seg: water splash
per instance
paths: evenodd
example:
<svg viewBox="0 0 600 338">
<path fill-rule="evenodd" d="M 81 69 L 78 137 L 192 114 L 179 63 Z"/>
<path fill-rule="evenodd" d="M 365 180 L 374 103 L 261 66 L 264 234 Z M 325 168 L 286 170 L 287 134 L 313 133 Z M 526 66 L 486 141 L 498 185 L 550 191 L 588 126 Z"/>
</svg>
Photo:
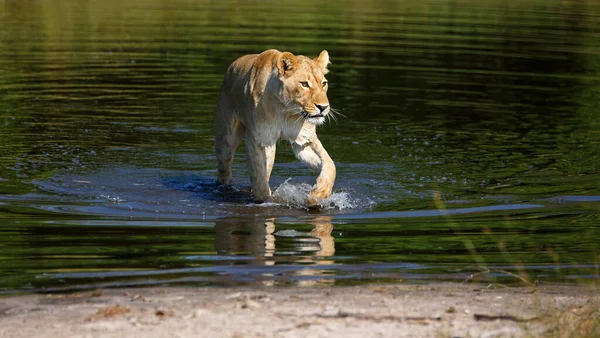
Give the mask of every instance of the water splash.
<svg viewBox="0 0 600 338">
<path fill-rule="evenodd" d="M 291 184 L 291 178 L 289 178 L 276 188 L 272 195 L 272 201 L 283 206 L 294 208 L 308 209 L 308 203 L 307 205 L 308 196 L 313 187 L 307 183 Z M 348 209 L 353 209 L 358 207 L 372 204 L 371 200 L 364 204 L 360 199 L 351 197 L 349 192 L 345 191 L 340 191 L 336 192 L 333 192 L 329 198 L 319 201 L 319 205 L 321 209 L 337 209 L 341 210 Z"/>
</svg>

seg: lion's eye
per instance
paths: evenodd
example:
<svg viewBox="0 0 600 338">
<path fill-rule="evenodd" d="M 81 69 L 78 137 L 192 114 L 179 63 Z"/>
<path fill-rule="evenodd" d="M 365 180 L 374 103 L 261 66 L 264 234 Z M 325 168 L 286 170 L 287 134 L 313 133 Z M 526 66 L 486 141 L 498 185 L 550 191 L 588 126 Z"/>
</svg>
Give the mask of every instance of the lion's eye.
<svg viewBox="0 0 600 338">
<path fill-rule="evenodd" d="M 322 83 L 322 87 L 325 88 L 327 86 L 328 82 L 327 81 L 323 81 Z"/>
<path fill-rule="evenodd" d="M 309 88 L 309 83 L 307 81 L 303 81 L 299 83 L 301 84 L 301 86 L 305 88 Z"/>
</svg>

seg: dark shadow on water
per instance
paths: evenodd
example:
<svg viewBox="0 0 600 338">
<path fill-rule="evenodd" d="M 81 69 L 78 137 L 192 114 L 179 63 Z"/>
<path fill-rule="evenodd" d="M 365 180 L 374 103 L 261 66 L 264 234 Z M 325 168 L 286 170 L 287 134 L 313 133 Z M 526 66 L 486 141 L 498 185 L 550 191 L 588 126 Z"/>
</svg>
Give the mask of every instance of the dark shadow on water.
<svg viewBox="0 0 600 338">
<path fill-rule="evenodd" d="M 173 190 L 193 192 L 194 199 L 202 199 L 219 202 L 238 203 L 242 203 L 246 204 L 252 202 L 251 187 L 242 185 L 217 185 L 214 177 L 209 177 L 190 175 L 183 175 L 179 176 L 167 176 L 161 178 L 163 185 L 168 189 Z"/>
</svg>

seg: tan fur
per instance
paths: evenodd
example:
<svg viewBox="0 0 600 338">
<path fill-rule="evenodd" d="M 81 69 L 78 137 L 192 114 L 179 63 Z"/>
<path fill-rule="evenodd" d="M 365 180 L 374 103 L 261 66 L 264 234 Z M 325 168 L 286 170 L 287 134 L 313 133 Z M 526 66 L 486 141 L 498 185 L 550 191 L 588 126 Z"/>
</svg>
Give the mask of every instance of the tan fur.
<svg viewBox="0 0 600 338">
<path fill-rule="evenodd" d="M 329 56 L 327 51 L 322 51 L 316 59 L 275 50 L 268 50 L 263 53 L 243 56 L 232 63 L 225 75 L 216 110 L 215 135 L 215 148 L 218 161 L 218 174 L 217 183 L 230 185 L 232 160 L 236 149 L 245 136 L 248 163 L 254 200 L 258 203 L 265 201 L 271 196 L 269 180 L 274 161 L 277 140 L 284 139 L 289 141 L 296 156 L 311 169 L 319 172 L 316 184 L 310 193 L 308 201 L 309 205 L 316 205 L 318 201 L 331 195 L 336 175 L 335 165 L 322 145 L 316 134 L 316 126 L 323 123 L 330 111 L 328 99 L 326 93 L 328 87 L 324 75 L 328 72 Z"/>
</svg>

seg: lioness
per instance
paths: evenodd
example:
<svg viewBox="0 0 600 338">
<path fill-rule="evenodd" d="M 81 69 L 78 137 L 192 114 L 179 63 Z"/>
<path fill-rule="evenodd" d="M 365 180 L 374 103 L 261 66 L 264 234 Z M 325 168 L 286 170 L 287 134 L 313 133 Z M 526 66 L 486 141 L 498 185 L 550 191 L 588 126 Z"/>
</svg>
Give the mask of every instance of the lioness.
<svg viewBox="0 0 600 338">
<path fill-rule="evenodd" d="M 324 49 L 317 58 L 313 59 L 303 56 L 271 49 L 258 54 L 242 56 L 232 63 L 225 74 L 216 110 L 215 135 L 215 148 L 218 161 L 218 184 L 230 184 L 232 179 L 231 168 L 235 151 L 245 136 L 246 142 L 246 150 L 254 201 L 261 204 L 271 196 L 269 180 L 273 166 L 277 140 L 284 139 L 289 141 L 297 158 L 311 169 L 320 173 L 307 201 L 309 206 L 317 206 L 319 201 L 331 195 L 336 173 L 335 165 L 316 135 L 316 126 L 322 124 L 331 112 L 327 95 L 328 83 L 324 76 L 328 73 L 329 55 Z"/>
</svg>

